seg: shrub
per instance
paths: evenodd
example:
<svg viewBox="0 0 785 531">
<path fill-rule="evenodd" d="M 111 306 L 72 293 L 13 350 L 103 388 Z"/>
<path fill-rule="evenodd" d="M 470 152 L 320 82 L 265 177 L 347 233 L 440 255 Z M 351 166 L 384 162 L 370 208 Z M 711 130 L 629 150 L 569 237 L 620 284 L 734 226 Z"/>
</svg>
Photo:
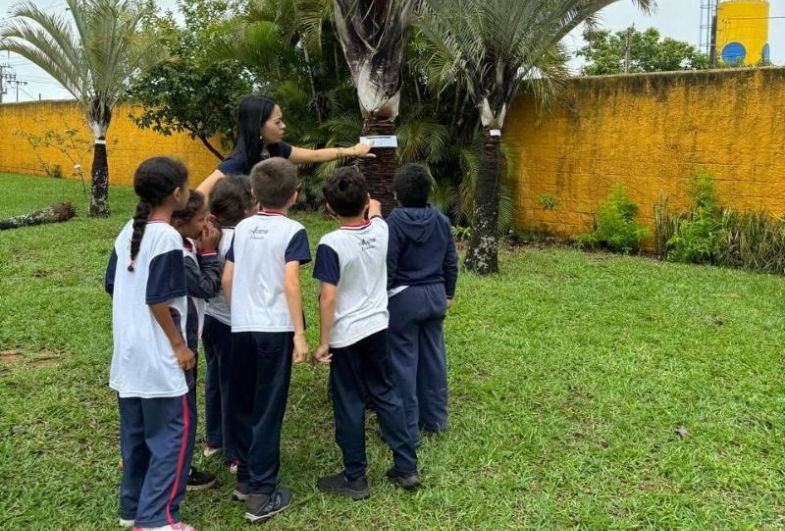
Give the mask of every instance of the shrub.
<svg viewBox="0 0 785 531">
<path fill-rule="evenodd" d="M 575 239 L 578 246 L 592 248 L 602 244 L 612 251 L 627 253 L 640 250 L 642 241 L 650 236 L 650 231 L 636 222 L 639 209 L 638 204 L 629 198 L 625 193 L 622 185 L 616 184 L 606 202 L 598 208 L 595 218 L 595 228 L 591 231 L 580 235 Z"/>
<path fill-rule="evenodd" d="M 695 205 L 689 212 L 673 217 L 671 222 L 674 228 L 673 234 L 667 242 L 668 254 L 668 259 L 679 262 L 698 263 L 713 263 L 716 243 L 722 238 L 722 209 L 717 196 L 716 188 L 712 175 L 706 172 L 697 172 L 693 174 L 690 194 L 693 199 Z"/>
</svg>

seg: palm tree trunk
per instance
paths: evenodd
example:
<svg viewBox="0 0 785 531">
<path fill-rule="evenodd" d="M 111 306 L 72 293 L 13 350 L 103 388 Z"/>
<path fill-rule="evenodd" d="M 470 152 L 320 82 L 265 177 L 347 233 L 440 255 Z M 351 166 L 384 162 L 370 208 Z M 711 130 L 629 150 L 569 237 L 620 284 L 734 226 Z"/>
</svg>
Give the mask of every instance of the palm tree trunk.
<svg viewBox="0 0 785 531">
<path fill-rule="evenodd" d="M 369 185 L 371 197 L 381 202 L 383 215 L 386 216 L 397 204 L 392 193 L 392 181 L 397 165 L 396 148 L 377 148 L 372 150 L 376 158 L 363 159 L 363 172 Z M 395 128 L 394 123 L 388 120 L 381 120 L 367 115 L 364 121 L 363 135 L 380 135 L 391 136 L 395 134 Z"/>
<path fill-rule="evenodd" d="M 75 216 L 75 210 L 70 203 L 58 203 L 25 215 L 18 216 L 0 221 L 0 230 L 4 230 L 48 223 L 53 223 L 67 221 Z"/>
<path fill-rule="evenodd" d="M 499 195 L 501 176 L 501 168 L 500 137 L 490 135 L 489 129 L 483 129 L 483 141 L 480 166 L 474 204 L 474 218 L 472 231 L 467 252 L 464 263 L 466 269 L 482 275 L 498 272 L 498 240 L 497 227 L 499 204 Z"/>
<path fill-rule="evenodd" d="M 99 216 L 109 216 L 108 193 L 108 161 L 105 140 L 101 139 L 96 141 L 94 148 L 94 155 L 91 173 L 91 193 L 89 211 L 89 215 L 94 217 Z"/>
</svg>

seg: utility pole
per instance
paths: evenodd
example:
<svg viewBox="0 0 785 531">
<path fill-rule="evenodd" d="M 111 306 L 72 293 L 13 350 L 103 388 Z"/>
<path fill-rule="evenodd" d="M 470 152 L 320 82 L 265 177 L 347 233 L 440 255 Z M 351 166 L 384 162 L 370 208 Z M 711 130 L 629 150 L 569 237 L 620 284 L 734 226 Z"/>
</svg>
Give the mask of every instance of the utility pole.
<svg viewBox="0 0 785 531">
<path fill-rule="evenodd" d="M 626 35 L 625 52 L 624 69 L 624 73 L 627 74 L 629 73 L 630 64 L 631 56 L 631 38 L 632 34 L 633 26 L 627 27 Z"/>
<path fill-rule="evenodd" d="M 0 104 L 4 103 L 3 102 L 3 95 L 7 93 L 7 89 L 8 83 L 14 82 L 16 79 L 16 75 L 13 70 L 9 63 L 5 63 L 0 63 Z"/>
<path fill-rule="evenodd" d="M 15 79 L 14 79 L 9 82 L 16 84 L 16 101 L 18 104 L 19 100 L 19 86 L 22 85 L 27 85 L 28 83 L 29 82 L 19 81 Z"/>
</svg>

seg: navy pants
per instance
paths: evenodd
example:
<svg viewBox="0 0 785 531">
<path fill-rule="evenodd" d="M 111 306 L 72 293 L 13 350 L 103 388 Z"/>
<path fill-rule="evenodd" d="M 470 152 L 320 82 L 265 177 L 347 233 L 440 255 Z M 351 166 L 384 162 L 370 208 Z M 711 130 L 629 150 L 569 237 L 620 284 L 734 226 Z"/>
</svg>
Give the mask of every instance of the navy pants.
<svg viewBox="0 0 785 531">
<path fill-rule="evenodd" d="M 392 381 L 392 368 L 390 361 L 387 329 L 371 335 L 348 347 L 331 349 L 330 378 L 334 411 L 336 443 L 343 453 L 344 473 L 349 482 L 365 475 L 367 465 L 365 435 L 366 391 L 374 406 L 383 437 L 392 451 L 395 468 L 404 475 L 409 475 L 417 472 L 417 462 L 414 444 L 406 430 L 403 413 L 403 407 L 400 396 Z"/>
<path fill-rule="evenodd" d="M 205 433 L 207 445 L 217 448 L 222 448 L 224 457 L 230 460 L 234 458 L 229 437 L 228 414 L 227 410 L 229 383 L 230 379 L 228 357 L 230 356 L 232 340 L 231 327 L 208 315 L 205 318 L 202 338 L 206 357 L 205 396 Z"/>
<path fill-rule="evenodd" d="M 252 494 L 271 494 L 277 488 L 280 468 L 280 437 L 291 376 L 294 332 L 279 333 L 243 332 L 232 334 L 232 348 L 230 358 L 230 379 L 228 399 L 230 434 L 235 457 L 238 461 L 237 482 L 248 483 Z"/>
<path fill-rule="evenodd" d="M 120 490 L 120 518 L 134 521 L 137 528 L 159 527 L 180 522 L 179 507 L 185 492 L 193 450 L 193 439 L 195 432 L 195 405 L 188 394 L 179 397 L 163 398 L 119 398 L 121 453 L 123 461 L 123 473 Z"/>
<path fill-rule="evenodd" d="M 389 299 L 388 306 L 390 317 L 390 347 L 392 363 L 394 370 L 394 381 L 400 392 L 404 407 L 408 433 L 416 444 L 419 440 L 419 428 L 431 431 L 445 430 L 447 423 L 447 371 L 443 327 L 446 311 L 446 292 L 442 283 L 408 287 Z"/>
</svg>

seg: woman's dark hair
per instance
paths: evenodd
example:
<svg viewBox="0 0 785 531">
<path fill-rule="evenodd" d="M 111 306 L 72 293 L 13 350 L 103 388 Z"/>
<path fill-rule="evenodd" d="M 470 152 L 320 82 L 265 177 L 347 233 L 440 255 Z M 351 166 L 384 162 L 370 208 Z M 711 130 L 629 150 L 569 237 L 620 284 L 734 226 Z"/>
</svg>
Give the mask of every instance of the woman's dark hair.
<svg viewBox="0 0 785 531">
<path fill-rule="evenodd" d="M 264 96 L 253 95 L 244 97 L 239 105 L 237 124 L 238 131 L 232 153 L 243 152 L 246 162 L 246 172 L 250 172 L 251 168 L 261 160 L 262 147 L 261 130 L 263 124 L 269 120 L 276 105 L 274 100 Z M 271 157 L 280 156 L 277 145 L 267 147 Z"/>
<path fill-rule="evenodd" d="M 217 182 L 210 192 L 208 204 L 210 212 L 221 227 L 233 227 L 243 219 L 246 213 L 256 202 L 252 193 L 250 179 L 247 175 L 229 175 Z"/>
<path fill-rule="evenodd" d="M 172 221 L 178 221 L 182 223 L 188 223 L 205 204 L 205 198 L 203 194 L 197 190 L 191 189 L 190 192 L 189 199 L 185 208 L 173 212 L 172 217 Z"/>
<path fill-rule="evenodd" d="M 134 190 L 139 199 L 133 219 L 133 232 L 131 240 L 129 271 L 134 271 L 134 262 L 139 250 L 149 216 L 153 207 L 158 206 L 178 188 L 182 187 L 188 181 L 188 170 L 182 162 L 169 157 L 153 157 L 142 162 L 137 169 L 134 176 Z"/>
<path fill-rule="evenodd" d="M 346 166 L 339 169 L 323 182 L 322 188 L 325 198 L 331 209 L 339 216 L 348 217 L 359 215 L 363 212 L 366 206 L 369 190 L 364 176 L 356 166 Z"/>
</svg>

